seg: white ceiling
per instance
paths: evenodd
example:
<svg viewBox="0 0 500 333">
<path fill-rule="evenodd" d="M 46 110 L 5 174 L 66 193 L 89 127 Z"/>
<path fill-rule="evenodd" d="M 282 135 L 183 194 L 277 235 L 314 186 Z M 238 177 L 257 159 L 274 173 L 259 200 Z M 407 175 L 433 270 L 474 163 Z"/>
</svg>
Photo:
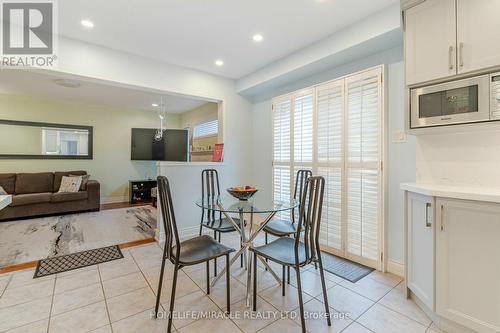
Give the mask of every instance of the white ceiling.
<svg viewBox="0 0 500 333">
<path fill-rule="evenodd" d="M 45 99 L 52 99 L 85 103 L 95 105 L 116 107 L 152 111 L 158 111 L 158 108 L 152 107 L 152 103 L 160 103 L 161 97 L 163 97 L 167 113 L 181 113 L 198 107 L 208 102 L 208 101 L 175 95 L 162 94 L 155 92 L 116 86 L 101 83 L 91 82 L 75 77 L 70 78 L 82 85 L 77 88 L 69 88 L 58 85 L 54 83 L 54 79 L 58 79 L 62 77 L 51 74 L 29 71 L 3 69 L 0 78 L 0 93 L 17 94 L 22 94 L 41 97 Z"/>
<path fill-rule="evenodd" d="M 236 79 L 241 77 L 328 36 L 400 0 L 140 0 L 86 0 L 84 1 L 59 1 L 59 26 L 60 34 L 76 39 L 143 56 Z M 95 26 L 92 30 L 83 28 L 80 23 L 83 18 L 92 20 Z M 262 34 L 265 39 L 260 43 L 254 43 L 251 36 L 256 33 Z M 221 67 L 214 66 L 214 59 L 224 59 L 225 65 Z"/>
</svg>

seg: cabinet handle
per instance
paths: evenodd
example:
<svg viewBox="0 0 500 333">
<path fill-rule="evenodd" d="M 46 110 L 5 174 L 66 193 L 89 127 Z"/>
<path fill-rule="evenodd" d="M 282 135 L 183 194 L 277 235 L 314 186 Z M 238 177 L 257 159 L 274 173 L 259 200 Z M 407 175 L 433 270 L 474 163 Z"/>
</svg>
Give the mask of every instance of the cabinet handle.
<svg viewBox="0 0 500 333">
<path fill-rule="evenodd" d="M 459 66 L 462 68 L 464 66 L 463 53 L 464 44 L 462 41 L 459 46 Z"/>
<path fill-rule="evenodd" d="M 426 227 L 431 227 L 432 225 L 432 224 L 429 220 L 429 208 L 431 208 L 431 203 L 426 203 L 426 217 L 425 219 L 426 223 Z"/>
<path fill-rule="evenodd" d="M 450 46 L 449 49 L 449 69 L 452 70 L 454 69 L 453 58 L 454 47 L 452 46 Z"/>
</svg>

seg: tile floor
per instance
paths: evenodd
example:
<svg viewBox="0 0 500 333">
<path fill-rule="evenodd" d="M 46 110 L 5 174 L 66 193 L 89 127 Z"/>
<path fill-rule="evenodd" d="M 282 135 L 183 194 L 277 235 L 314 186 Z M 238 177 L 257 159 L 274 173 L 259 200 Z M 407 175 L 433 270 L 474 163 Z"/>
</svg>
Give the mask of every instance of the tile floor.
<svg viewBox="0 0 500 333">
<path fill-rule="evenodd" d="M 124 259 L 34 280 L 32 269 L 0 275 L 0 332 L 103 332 L 165 332 L 167 321 L 162 319 L 151 319 L 161 262 L 161 248 L 154 243 L 124 250 Z M 281 288 L 269 273 L 259 267 L 258 313 L 246 310 L 244 298 L 246 278 L 245 271 L 237 264 L 232 266 L 231 295 L 232 309 L 231 318 L 219 318 L 226 306 L 224 279 L 220 280 L 207 296 L 205 292 L 205 264 L 185 268 L 180 274 L 175 307 L 179 317 L 174 320 L 175 330 L 180 333 L 213 332 L 236 332 L 253 333 L 280 332 L 285 333 L 300 332 L 300 319 L 294 315 L 298 305 L 296 283 L 293 273 L 291 284 L 286 286 L 286 297 L 281 297 Z M 328 298 L 334 320 L 332 326 L 328 327 L 325 320 L 314 316 L 325 312 L 318 271 L 312 265 L 302 271 L 305 310 L 311 316 L 307 320 L 308 332 L 381 333 L 433 333 L 438 332 L 430 320 L 415 304 L 404 297 L 404 287 L 400 277 L 374 272 L 356 283 L 352 283 L 326 272 Z M 163 306 L 168 305 L 173 269 L 169 264 L 164 277 L 165 282 L 161 300 Z M 223 242 L 237 248 L 239 241 L 236 236 L 224 235 Z M 215 319 L 199 315 L 208 313 L 215 313 Z M 224 260 L 218 260 L 219 267 L 224 266 Z M 290 311 L 287 316 L 280 316 Z M 253 315 L 257 318 L 248 318 Z"/>
</svg>

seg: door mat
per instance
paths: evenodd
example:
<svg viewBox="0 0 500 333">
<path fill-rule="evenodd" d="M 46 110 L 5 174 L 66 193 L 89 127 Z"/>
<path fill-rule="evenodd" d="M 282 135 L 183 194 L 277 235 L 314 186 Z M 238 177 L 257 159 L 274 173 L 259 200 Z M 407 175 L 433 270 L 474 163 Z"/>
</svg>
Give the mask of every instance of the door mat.
<svg viewBox="0 0 500 333">
<path fill-rule="evenodd" d="M 37 278 L 63 272 L 85 267 L 123 258 L 123 255 L 118 245 L 111 246 L 95 249 L 66 255 L 39 260 L 35 271 L 34 278 Z"/>
<path fill-rule="evenodd" d="M 374 269 L 346 259 L 338 257 L 328 253 L 322 252 L 322 258 L 324 270 L 347 280 L 353 283 L 358 281 L 367 275 L 371 273 Z"/>
</svg>

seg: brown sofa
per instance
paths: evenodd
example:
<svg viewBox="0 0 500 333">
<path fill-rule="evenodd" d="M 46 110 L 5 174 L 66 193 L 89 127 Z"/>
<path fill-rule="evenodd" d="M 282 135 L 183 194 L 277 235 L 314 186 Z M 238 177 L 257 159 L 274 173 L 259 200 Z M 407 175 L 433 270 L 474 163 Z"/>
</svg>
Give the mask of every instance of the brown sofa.
<svg viewBox="0 0 500 333">
<path fill-rule="evenodd" d="M 76 175 L 86 175 L 86 171 L 68 171 L 70 172 L 24 173 L 6 173 L 0 174 L 0 184 L 8 194 L 13 194 L 12 203 L 7 207 L 0 211 L 0 221 L 28 217 L 33 217 L 74 212 L 89 211 L 98 211 L 100 208 L 100 184 L 94 180 L 89 180 L 85 188 L 76 193 L 58 193 L 61 182 L 63 176 Z"/>
</svg>

